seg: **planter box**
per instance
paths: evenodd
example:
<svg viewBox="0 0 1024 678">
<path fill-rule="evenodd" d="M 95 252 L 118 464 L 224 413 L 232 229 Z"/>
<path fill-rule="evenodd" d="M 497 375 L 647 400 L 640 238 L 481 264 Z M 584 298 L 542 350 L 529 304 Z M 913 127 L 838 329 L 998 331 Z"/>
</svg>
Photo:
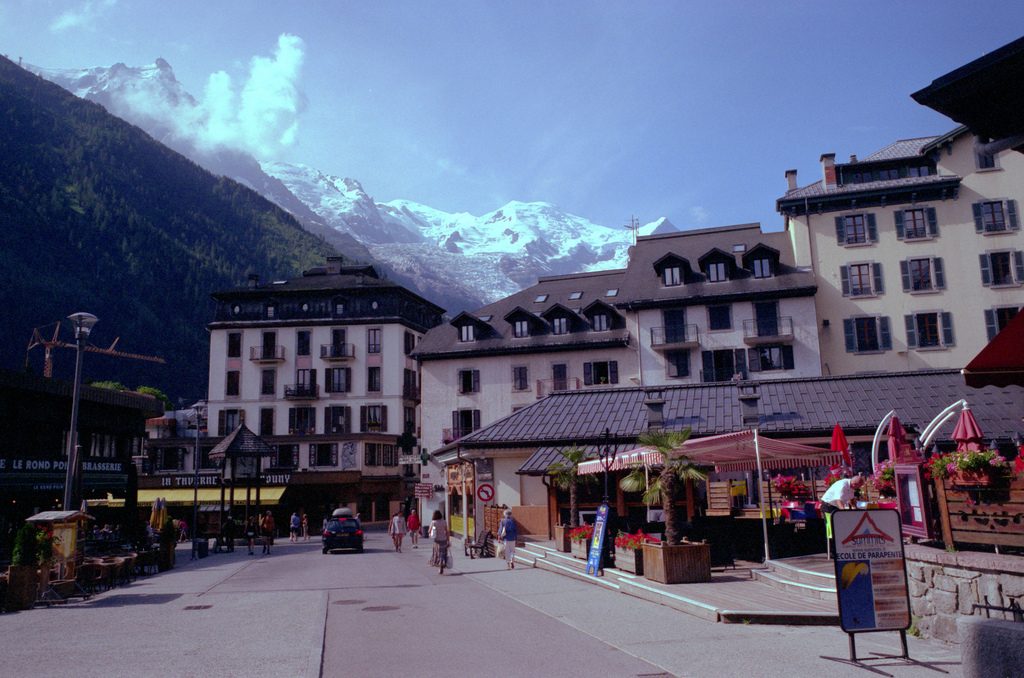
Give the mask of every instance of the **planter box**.
<svg viewBox="0 0 1024 678">
<path fill-rule="evenodd" d="M 557 525 L 554 527 L 555 539 L 555 547 L 558 551 L 566 553 L 570 552 L 571 546 L 571 541 L 568 536 L 568 533 L 571 527 L 563 525 Z"/>
<path fill-rule="evenodd" d="M 8 587 L 6 597 L 6 608 L 10 611 L 29 609 L 33 606 L 37 597 L 39 578 L 36 566 L 10 566 L 8 570 Z"/>
<path fill-rule="evenodd" d="M 642 549 L 616 549 L 615 554 L 615 568 L 638 575 L 644 575 L 644 558 Z"/>
<path fill-rule="evenodd" d="M 710 544 L 682 544 L 678 545 L 644 544 L 642 549 L 644 564 L 644 577 L 665 584 L 707 582 L 711 580 Z"/>
<path fill-rule="evenodd" d="M 578 541 L 571 541 L 571 553 L 573 557 L 579 558 L 584 560 L 588 560 L 590 542 L 589 538 L 588 540 Z"/>
<path fill-rule="evenodd" d="M 993 484 L 993 478 L 989 473 L 982 471 L 967 471 L 959 470 L 951 476 L 951 481 L 954 486 L 965 487 L 987 487 Z"/>
</svg>

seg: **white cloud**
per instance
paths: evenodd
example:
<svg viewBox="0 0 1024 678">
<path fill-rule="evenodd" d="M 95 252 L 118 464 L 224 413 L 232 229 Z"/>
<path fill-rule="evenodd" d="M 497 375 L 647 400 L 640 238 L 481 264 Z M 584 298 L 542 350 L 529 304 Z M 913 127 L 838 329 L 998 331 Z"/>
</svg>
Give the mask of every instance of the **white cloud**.
<svg viewBox="0 0 1024 678">
<path fill-rule="evenodd" d="M 57 17 L 50 25 L 50 32 L 59 33 L 72 28 L 92 28 L 95 22 L 103 12 L 117 4 L 117 0 L 87 0 L 80 7 L 66 11 Z"/>
<path fill-rule="evenodd" d="M 698 205 L 690 207 L 689 212 L 692 220 L 699 224 L 706 224 L 711 216 L 705 207 Z"/>
</svg>

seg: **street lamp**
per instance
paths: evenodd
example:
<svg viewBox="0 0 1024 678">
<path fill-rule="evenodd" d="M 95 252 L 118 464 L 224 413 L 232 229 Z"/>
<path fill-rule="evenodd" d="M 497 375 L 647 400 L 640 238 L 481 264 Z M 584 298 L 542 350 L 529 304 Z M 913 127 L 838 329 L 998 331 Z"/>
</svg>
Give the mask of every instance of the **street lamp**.
<svg viewBox="0 0 1024 678">
<path fill-rule="evenodd" d="M 606 505 L 609 501 L 608 480 L 609 471 L 617 456 L 617 450 L 612 447 L 610 443 L 611 437 L 610 431 L 607 427 L 603 433 L 604 445 L 598 449 L 600 463 L 604 470 L 604 496 L 603 500 Z"/>
<path fill-rule="evenodd" d="M 193 411 L 195 427 L 195 441 L 193 459 L 194 486 L 193 501 L 192 541 L 191 560 L 196 560 L 198 556 L 198 495 L 199 479 L 200 457 L 200 440 L 201 424 L 205 414 L 205 408 L 198 401 L 193 407 Z"/>
<path fill-rule="evenodd" d="M 74 510 L 79 480 L 79 472 L 80 458 L 78 452 L 78 444 L 77 425 L 80 395 L 80 388 L 82 361 L 85 343 L 89 336 L 94 325 L 98 322 L 98 318 L 90 313 L 78 312 L 68 316 L 73 328 L 76 342 L 76 362 L 73 386 L 71 419 L 66 452 L 67 465 L 63 507 L 65 511 Z"/>
</svg>

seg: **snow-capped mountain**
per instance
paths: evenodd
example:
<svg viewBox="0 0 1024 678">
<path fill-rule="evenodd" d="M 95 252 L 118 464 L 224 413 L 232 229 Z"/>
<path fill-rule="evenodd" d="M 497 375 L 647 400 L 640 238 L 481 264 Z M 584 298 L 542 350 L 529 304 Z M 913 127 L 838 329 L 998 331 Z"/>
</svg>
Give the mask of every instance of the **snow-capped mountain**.
<svg viewBox="0 0 1024 678">
<path fill-rule="evenodd" d="M 350 255 L 367 255 L 389 268 L 396 278 L 408 279 L 423 295 L 440 301 L 454 311 L 479 306 L 533 284 L 539 276 L 624 267 L 632 236 L 627 229 L 602 226 L 543 202 L 512 202 L 481 216 L 464 213 L 449 213 L 403 199 L 378 204 L 355 179 L 334 176 L 305 165 L 258 160 L 242 149 L 252 146 L 221 140 L 209 130 L 216 125 L 214 113 L 181 87 L 167 61 L 158 58 L 153 65 L 132 68 L 120 63 L 108 68 L 64 70 L 27 67 L 79 96 L 93 100 L 209 170 L 242 182 L 295 215 L 308 230 L 323 236 Z M 676 229 L 665 219 L 641 227 L 640 234 Z"/>
</svg>

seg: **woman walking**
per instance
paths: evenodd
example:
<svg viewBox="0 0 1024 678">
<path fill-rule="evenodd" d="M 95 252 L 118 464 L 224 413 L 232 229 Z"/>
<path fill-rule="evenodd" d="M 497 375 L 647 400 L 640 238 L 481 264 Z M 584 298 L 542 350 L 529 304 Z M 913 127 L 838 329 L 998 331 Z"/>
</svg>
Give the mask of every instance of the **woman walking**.
<svg viewBox="0 0 1024 678">
<path fill-rule="evenodd" d="M 310 537 L 309 532 L 308 515 L 304 512 L 301 517 L 301 524 L 302 536 L 304 541 L 309 541 Z"/>
<path fill-rule="evenodd" d="M 450 539 L 447 525 L 439 509 L 435 510 L 433 514 L 429 533 L 434 542 L 432 554 L 429 565 L 439 567 L 439 574 L 443 574 L 445 568 L 448 564 L 448 560 L 450 557 Z"/>
<path fill-rule="evenodd" d="M 257 520 L 255 516 L 250 516 L 247 521 L 246 528 L 246 536 L 248 547 L 248 555 L 254 555 L 254 548 L 257 532 Z"/>
<path fill-rule="evenodd" d="M 406 522 L 400 509 L 395 512 L 390 521 L 388 531 L 392 538 L 396 552 L 400 553 L 406 529 Z"/>
<path fill-rule="evenodd" d="M 411 511 L 406 522 L 409 535 L 414 549 L 418 548 L 419 533 L 421 526 L 419 517 L 416 508 L 410 510 Z"/>
<path fill-rule="evenodd" d="M 504 546 L 504 555 L 507 562 L 507 569 L 514 569 L 515 563 L 515 553 L 517 538 L 517 530 L 516 523 L 513 517 L 511 509 L 506 509 L 503 517 L 499 524 L 499 539 L 503 540 Z"/>
</svg>

